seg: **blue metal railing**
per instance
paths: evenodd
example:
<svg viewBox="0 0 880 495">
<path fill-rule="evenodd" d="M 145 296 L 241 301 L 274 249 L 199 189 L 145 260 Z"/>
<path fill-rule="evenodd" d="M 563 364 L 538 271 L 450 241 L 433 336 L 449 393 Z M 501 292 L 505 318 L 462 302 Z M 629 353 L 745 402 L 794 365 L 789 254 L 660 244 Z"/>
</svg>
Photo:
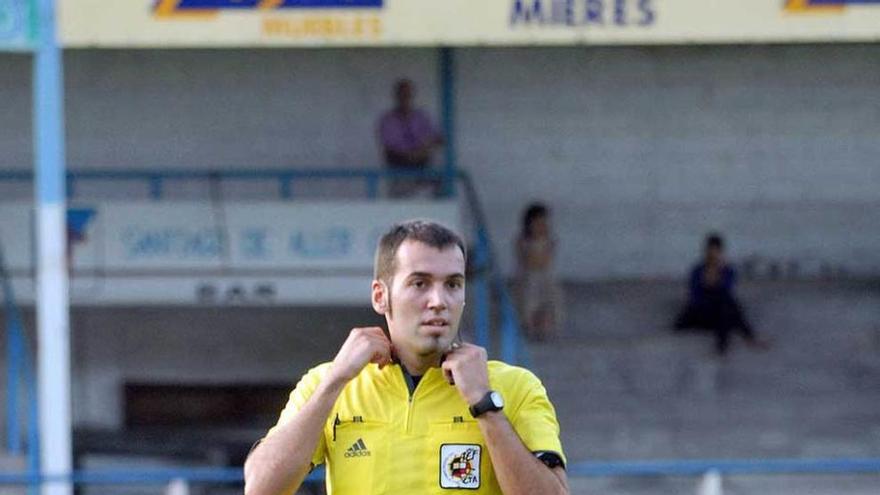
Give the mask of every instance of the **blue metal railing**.
<svg viewBox="0 0 880 495">
<path fill-rule="evenodd" d="M 470 176 L 462 171 L 458 175 L 461 182 L 476 225 L 474 256 L 472 261 L 478 274 L 475 281 L 476 316 L 475 314 L 476 339 L 477 343 L 489 349 L 491 321 L 491 291 L 495 291 L 498 308 L 499 329 L 501 349 L 500 355 L 503 361 L 528 367 L 530 359 L 523 341 L 520 322 L 501 269 L 497 264 L 497 257 L 495 248 L 488 231 L 488 222 Z"/>
<path fill-rule="evenodd" d="M 695 460 L 620 461 L 616 462 L 582 462 L 569 464 L 567 470 L 570 477 L 649 476 L 661 475 L 666 476 L 697 476 L 715 470 L 722 474 L 735 475 L 780 474 L 858 474 L 873 473 L 880 474 L 880 458 L 851 459 L 767 459 L 713 460 L 709 459 Z"/>
<path fill-rule="evenodd" d="M 295 197 L 295 186 L 297 181 L 323 179 L 359 179 L 364 181 L 366 198 L 375 199 L 379 197 L 379 184 L 384 180 L 413 178 L 432 179 L 442 181 L 450 180 L 448 175 L 439 171 L 423 171 L 393 170 L 362 168 L 336 168 L 332 169 L 289 169 L 207 170 L 139 170 L 135 169 L 122 171 L 87 169 L 67 172 L 67 196 L 72 199 L 76 197 L 78 183 L 101 180 L 114 181 L 142 182 L 148 185 L 150 197 L 155 200 L 163 199 L 166 184 L 170 182 L 195 180 L 212 181 L 236 180 L 257 181 L 270 180 L 277 183 L 279 197 L 283 199 L 291 199 Z M 28 171 L 0 171 L 0 181 L 11 182 L 28 182 L 33 180 L 33 174 Z M 454 196 L 454 188 L 449 187 L 449 196 Z"/>
<path fill-rule="evenodd" d="M 27 454 L 27 468 L 30 473 L 38 473 L 40 468 L 39 448 L 38 407 L 34 368 L 27 342 L 20 310 L 16 302 L 14 291 L 6 267 L 2 244 L 0 244 L 0 287 L 3 291 L 6 322 L 7 344 L 7 449 L 11 455 L 20 455 L 26 446 Z M 19 394 L 23 384 L 28 411 L 25 426 L 27 437 L 26 445 L 23 441 L 19 416 Z"/>
<path fill-rule="evenodd" d="M 566 470 L 569 478 L 591 477 L 670 476 L 700 476 L 711 471 L 717 471 L 723 475 L 774 475 L 797 474 L 841 475 L 854 474 L 880 474 L 880 458 L 845 459 L 739 459 L 717 460 L 681 460 L 586 462 L 570 463 Z M 65 481 L 80 485 L 89 484 L 118 485 L 143 484 L 165 484 L 175 480 L 184 480 L 191 483 L 220 483 L 243 484 L 242 468 L 229 468 L 127 469 L 97 470 L 78 470 L 68 476 L 34 476 L 28 473 L 0 474 L 0 485 L 18 485 Z M 324 471 L 320 467 L 307 477 L 306 483 L 317 484 L 324 482 Z"/>
</svg>

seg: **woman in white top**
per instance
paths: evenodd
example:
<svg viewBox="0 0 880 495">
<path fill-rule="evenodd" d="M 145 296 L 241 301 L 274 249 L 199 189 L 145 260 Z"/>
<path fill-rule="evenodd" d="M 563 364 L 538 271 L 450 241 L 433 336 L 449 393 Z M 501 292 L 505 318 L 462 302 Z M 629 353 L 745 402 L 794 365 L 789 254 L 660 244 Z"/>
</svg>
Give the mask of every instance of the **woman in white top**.
<svg viewBox="0 0 880 495">
<path fill-rule="evenodd" d="M 562 320 L 562 293 L 554 271 L 554 263 L 556 242 L 551 233 L 549 218 L 549 209 L 541 203 L 532 203 L 526 209 L 523 216 L 522 230 L 517 240 L 516 246 L 518 266 L 517 275 L 517 283 L 520 315 L 528 337 L 533 340 L 544 340 L 555 335 Z"/>
</svg>

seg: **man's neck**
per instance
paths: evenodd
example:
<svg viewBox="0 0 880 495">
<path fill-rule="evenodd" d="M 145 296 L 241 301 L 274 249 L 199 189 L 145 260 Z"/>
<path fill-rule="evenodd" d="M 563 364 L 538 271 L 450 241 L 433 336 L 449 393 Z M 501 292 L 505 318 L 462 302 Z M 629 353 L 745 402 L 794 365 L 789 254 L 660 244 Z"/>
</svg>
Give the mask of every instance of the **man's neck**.
<svg viewBox="0 0 880 495">
<path fill-rule="evenodd" d="M 415 355 L 410 355 L 398 352 L 397 356 L 401 364 L 411 376 L 422 376 L 432 367 L 440 366 L 440 355 L 419 356 Z"/>
</svg>

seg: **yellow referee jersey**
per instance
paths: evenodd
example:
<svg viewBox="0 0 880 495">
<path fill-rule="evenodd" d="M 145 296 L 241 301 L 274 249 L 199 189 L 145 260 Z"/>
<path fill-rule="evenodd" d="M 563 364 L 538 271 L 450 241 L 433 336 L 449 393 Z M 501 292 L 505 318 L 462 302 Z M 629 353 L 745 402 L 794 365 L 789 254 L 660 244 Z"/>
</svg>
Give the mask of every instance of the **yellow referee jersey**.
<svg viewBox="0 0 880 495">
<path fill-rule="evenodd" d="M 312 458 L 313 465 L 326 463 L 328 495 L 418 494 L 423 495 L 458 493 L 485 494 L 501 494 L 486 444 L 478 425 L 455 387 L 447 383 L 440 368 L 429 368 L 411 395 L 401 365 L 389 365 L 380 370 L 375 364 L 369 364 L 358 376 L 347 384 L 334 406 Z M 556 453 L 564 460 L 555 412 L 539 379 L 528 370 L 491 360 L 488 364 L 490 387 L 501 394 L 505 402 L 504 413 L 527 448 L 534 452 L 547 451 Z M 276 425 L 266 435 L 271 436 L 278 427 L 292 418 L 306 402 L 328 371 L 331 363 L 325 363 L 309 371 L 296 386 Z"/>
</svg>

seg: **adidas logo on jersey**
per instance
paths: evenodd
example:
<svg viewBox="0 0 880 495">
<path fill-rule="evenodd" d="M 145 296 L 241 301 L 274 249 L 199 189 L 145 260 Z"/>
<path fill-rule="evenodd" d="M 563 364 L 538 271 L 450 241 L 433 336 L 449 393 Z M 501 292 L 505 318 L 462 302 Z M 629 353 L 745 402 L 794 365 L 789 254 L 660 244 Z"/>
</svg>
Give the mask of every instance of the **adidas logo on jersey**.
<svg viewBox="0 0 880 495">
<path fill-rule="evenodd" d="M 344 455 L 346 458 L 359 457 L 366 457 L 371 455 L 370 451 L 366 446 L 363 440 L 359 438 L 345 453 Z"/>
</svg>

